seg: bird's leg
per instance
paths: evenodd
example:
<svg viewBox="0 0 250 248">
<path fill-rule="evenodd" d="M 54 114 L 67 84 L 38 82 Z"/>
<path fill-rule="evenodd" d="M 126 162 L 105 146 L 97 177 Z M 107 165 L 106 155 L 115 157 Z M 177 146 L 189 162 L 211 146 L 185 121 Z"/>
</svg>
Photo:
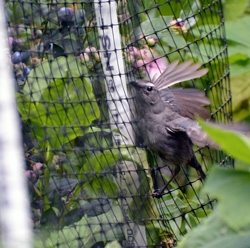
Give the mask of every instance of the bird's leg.
<svg viewBox="0 0 250 248">
<path fill-rule="evenodd" d="M 188 161 L 187 165 L 191 166 L 191 167 L 196 169 L 198 172 L 202 180 L 203 180 L 207 177 L 206 176 L 203 170 L 202 169 L 201 165 L 200 165 L 195 156 L 194 154 L 190 161 Z"/>
<path fill-rule="evenodd" d="M 173 173 L 171 178 L 170 179 L 166 184 L 165 186 L 160 189 L 155 190 L 152 195 L 153 197 L 158 198 L 162 197 L 162 195 L 167 187 L 168 187 L 171 182 L 177 175 L 180 171 L 180 167 L 178 166 L 176 166 Z"/>
</svg>

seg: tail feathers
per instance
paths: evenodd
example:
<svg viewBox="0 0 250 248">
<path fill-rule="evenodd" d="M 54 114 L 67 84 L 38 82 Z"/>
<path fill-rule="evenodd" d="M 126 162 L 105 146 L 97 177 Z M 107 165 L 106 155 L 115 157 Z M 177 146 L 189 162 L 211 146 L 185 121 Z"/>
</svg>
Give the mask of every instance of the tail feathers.
<svg viewBox="0 0 250 248">
<path fill-rule="evenodd" d="M 190 65 L 194 62 L 192 60 L 184 62 L 179 65 L 178 64 L 178 60 L 174 62 L 170 64 L 169 64 L 167 68 L 161 75 L 154 83 L 158 89 L 159 90 L 161 90 L 167 88 L 180 82 L 182 82 L 193 79 L 202 77 L 204 75 L 208 72 L 208 69 L 206 68 L 200 70 L 198 69 L 202 66 L 200 63 L 196 63 L 192 65 Z"/>
<path fill-rule="evenodd" d="M 189 162 L 188 161 L 188 165 L 196 169 L 202 180 L 205 180 L 206 176 L 206 175 L 203 170 L 201 166 L 197 160 L 194 154 L 193 156 Z"/>
</svg>

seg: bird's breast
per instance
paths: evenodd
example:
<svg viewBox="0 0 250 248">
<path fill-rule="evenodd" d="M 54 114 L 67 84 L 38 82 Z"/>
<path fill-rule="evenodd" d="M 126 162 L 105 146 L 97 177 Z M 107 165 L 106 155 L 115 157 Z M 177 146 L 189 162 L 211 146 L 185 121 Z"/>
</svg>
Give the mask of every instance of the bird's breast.
<svg viewBox="0 0 250 248">
<path fill-rule="evenodd" d="M 156 117 L 149 120 L 141 119 L 141 125 L 139 125 L 141 132 L 142 137 L 145 143 L 149 149 L 153 152 L 157 154 L 166 161 L 172 164 L 180 165 L 186 163 L 192 156 L 193 152 L 192 148 L 192 144 L 189 138 L 185 132 L 180 132 L 172 133 L 167 131 L 164 121 L 157 117 Z"/>
</svg>

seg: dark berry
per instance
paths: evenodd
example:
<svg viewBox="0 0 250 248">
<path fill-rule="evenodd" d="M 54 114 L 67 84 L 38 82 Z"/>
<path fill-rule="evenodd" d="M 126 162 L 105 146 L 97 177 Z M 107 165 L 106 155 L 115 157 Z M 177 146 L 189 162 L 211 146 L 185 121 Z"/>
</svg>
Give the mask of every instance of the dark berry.
<svg viewBox="0 0 250 248">
<path fill-rule="evenodd" d="M 20 64 L 18 63 L 22 62 L 22 57 L 20 52 L 16 52 L 11 56 L 11 60 L 13 64 Z"/>
<path fill-rule="evenodd" d="M 31 71 L 32 70 L 28 67 L 25 67 L 23 70 L 23 74 L 24 76 L 28 76 Z"/>
<path fill-rule="evenodd" d="M 62 7 L 58 12 L 58 16 L 60 21 L 64 22 L 71 21 L 73 17 L 73 9 L 68 7 Z"/>
<path fill-rule="evenodd" d="M 24 82 L 28 79 L 24 76 L 22 76 L 17 79 L 21 81 Z"/>
<path fill-rule="evenodd" d="M 27 62 L 30 56 L 30 52 L 26 51 L 25 52 L 21 52 L 21 58 L 22 62 Z"/>
</svg>

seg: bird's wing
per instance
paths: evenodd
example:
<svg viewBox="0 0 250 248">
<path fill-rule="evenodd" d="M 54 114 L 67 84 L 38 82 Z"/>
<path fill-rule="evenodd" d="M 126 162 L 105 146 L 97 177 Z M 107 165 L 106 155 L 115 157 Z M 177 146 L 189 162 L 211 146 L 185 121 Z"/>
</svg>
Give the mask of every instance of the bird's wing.
<svg viewBox="0 0 250 248">
<path fill-rule="evenodd" d="M 210 104 L 210 100 L 206 97 L 205 98 L 204 92 L 201 91 L 196 89 L 190 88 L 186 89 L 182 88 L 174 88 L 172 89 L 164 89 L 160 91 L 160 95 L 163 101 L 169 104 L 178 109 L 178 112 L 181 116 L 190 118 L 190 119 L 194 120 L 196 116 L 198 116 L 204 119 L 208 119 L 210 116 L 210 111 L 204 107 Z"/>
<path fill-rule="evenodd" d="M 202 66 L 200 63 L 196 63 L 192 65 L 193 61 L 192 60 L 184 62 L 178 65 L 179 61 L 179 60 L 176 61 L 168 65 L 167 68 L 154 83 L 158 89 L 159 90 L 161 90 L 167 88 L 180 82 L 182 82 L 193 79 L 202 77 L 204 75 L 208 72 L 208 68 L 200 69 L 200 70 L 198 69 Z"/>
<path fill-rule="evenodd" d="M 165 126 L 167 131 L 174 134 L 174 133 L 179 132 L 185 132 L 188 136 L 192 142 L 194 144 L 200 147 L 203 147 L 207 145 L 218 150 L 220 150 L 220 148 L 214 141 L 210 139 L 206 133 L 205 133 L 197 122 L 188 118 L 181 117 L 180 115 L 178 118 L 176 113 L 175 118 L 171 121 L 167 121 Z M 223 129 L 232 131 L 243 135 L 250 138 L 249 125 L 245 123 L 240 123 L 232 124 L 234 123 L 221 124 L 215 123 L 211 121 L 205 121 L 211 126 L 212 126 Z"/>
<path fill-rule="evenodd" d="M 192 142 L 194 144 L 200 147 L 203 147 L 207 145 L 211 147 L 216 149 L 220 149 L 220 147 L 211 140 L 206 133 L 205 133 L 197 122 L 188 118 L 180 117 L 166 123 L 166 130 L 171 133 L 181 132 L 185 132 L 188 136 Z"/>
</svg>

